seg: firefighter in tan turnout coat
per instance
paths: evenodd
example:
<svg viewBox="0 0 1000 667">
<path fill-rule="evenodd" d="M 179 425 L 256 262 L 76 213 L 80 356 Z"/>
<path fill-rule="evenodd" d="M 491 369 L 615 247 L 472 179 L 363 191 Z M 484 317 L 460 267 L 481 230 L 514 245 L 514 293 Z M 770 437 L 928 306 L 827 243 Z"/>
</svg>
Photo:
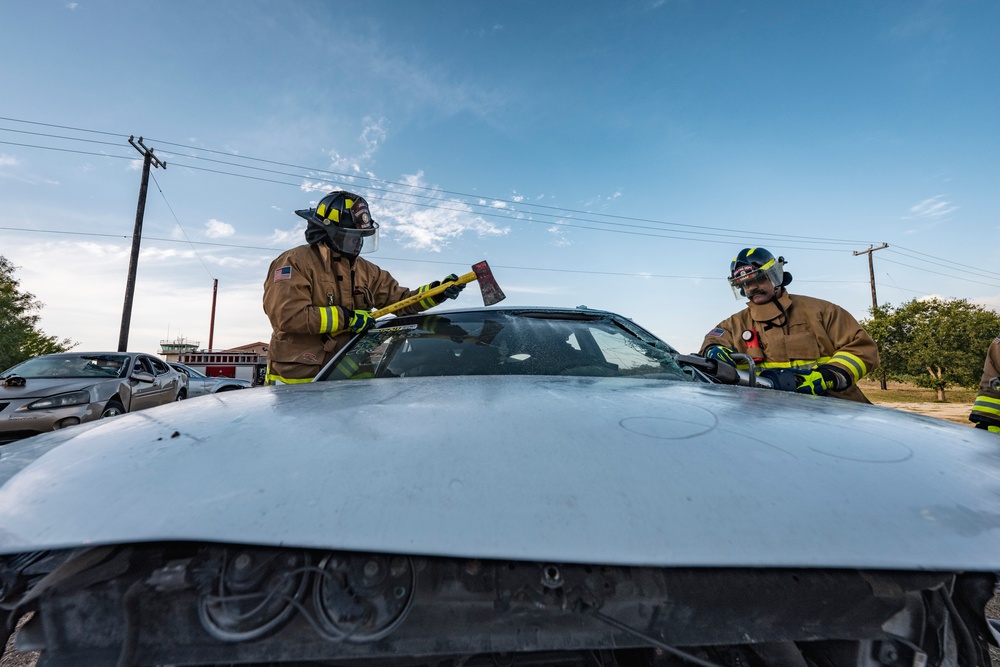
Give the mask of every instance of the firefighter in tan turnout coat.
<svg viewBox="0 0 1000 667">
<path fill-rule="evenodd" d="M 975 400 L 969 419 L 975 423 L 976 427 L 1000 434 L 1000 335 L 991 342 L 988 350 L 980 385 L 980 390 Z"/>
<path fill-rule="evenodd" d="M 783 270 L 784 258 L 776 258 L 764 248 L 746 248 L 731 262 L 729 282 L 736 294 L 749 298 L 747 307 L 719 324 L 705 336 L 701 350 L 703 355 L 740 367 L 732 357 L 733 353 L 745 354 L 754 359 L 756 371 L 794 369 L 797 392 L 838 397 L 866 403 L 870 402 L 856 385 L 860 379 L 877 368 L 879 364 L 877 345 L 851 314 L 839 306 L 818 298 L 789 294 L 785 288 L 791 281 L 791 275 Z"/>
<path fill-rule="evenodd" d="M 362 332 L 372 325 L 371 310 L 381 308 L 440 284 L 437 280 L 414 291 L 403 287 L 386 271 L 358 256 L 360 252 L 374 251 L 377 247 L 378 224 L 372 220 L 366 199 L 352 193 L 340 191 L 327 194 L 315 208 L 295 211 L 308 222 L 305 233 L 307 243 L 282 253 L 271 264 L 264 282 L 263 308 L 272 325 L 272 335 L 268 350 L 267 384 L 309 382 L 354 333 Z M 416 313 L 458 296 L 465 285 L 455 285 L 443 293 L 397 311 L 401 315 Z M 455 281 L 458 277 L 452 273 L 443 282 Z"/>
</svg>

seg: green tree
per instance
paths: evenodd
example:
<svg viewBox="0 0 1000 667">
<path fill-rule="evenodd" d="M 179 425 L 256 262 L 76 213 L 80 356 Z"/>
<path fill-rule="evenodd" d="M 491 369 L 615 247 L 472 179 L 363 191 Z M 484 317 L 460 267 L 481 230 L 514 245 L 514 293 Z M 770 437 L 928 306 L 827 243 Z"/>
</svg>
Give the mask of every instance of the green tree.
<svg viewBox="0 0 1000 667">
<path fill-rule="evenodd" d="M 69 339 L 59 340 L 55 337 L 44 334 L 38 327 L 40 317 L 38 313 L 43 306 L 32 294 L 21 290 L 19 282 L 14 276 L 15 268 L 6 258 L 0 255 L 0 372 L 24 360 L 38 355 L 66 351 L 77 345 Z"/>
<path fill-rule="evenodd" d="M 912 381 L 919 386 L 935 389 L 937 401 L 945 401 L 945 391 L 949 386 L 974 387 L 979 384 L 985 352 L 992 338 L 1000 332 L 1000 315 L 963 299 L 943 300 L 934 298 L 922 301 L 915 299 L 896 308 L 888 304 L 881 306 L 871 319 L 861 322 L 879 347 L 881 365 L 888 379 Z"/>
</svg>

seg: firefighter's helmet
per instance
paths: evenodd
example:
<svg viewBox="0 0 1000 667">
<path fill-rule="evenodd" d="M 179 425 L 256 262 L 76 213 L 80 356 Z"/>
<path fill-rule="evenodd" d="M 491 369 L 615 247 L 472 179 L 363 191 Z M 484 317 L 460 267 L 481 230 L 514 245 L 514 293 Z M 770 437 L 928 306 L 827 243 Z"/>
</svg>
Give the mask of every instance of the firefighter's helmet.
<svg viewBox="0 0 1000 667">
<path fill-rule="evenodd" d="M 339 191 L 330 193 L 321 199 L 316 208 L 297 210 L 296 214 L 308 222 L 305 234 L 307 242 L 312 245 L 322 242 L 328 242 L 337 252 L 350 257 L 355 257 L 361 252 L 373 252 L 378 248 L 378 224 L 371 217 L 367 201 L 361 196 L 345 191 Z"/>
<path fill-rule="evenodd" d="M 728 281 L 737 297 L 746 296 L 743 286 L 757 281 L 764 277 L 776 288 L 789 285 L 793 277 L 789 273 L 784 271 L 783 267 L 786 262 L 783 257 L 775 258 L 773 254 L 764 248 L 756 247 L 743 249 L 732 261 L 730 267 L 730 275 Z"/>
</svg>

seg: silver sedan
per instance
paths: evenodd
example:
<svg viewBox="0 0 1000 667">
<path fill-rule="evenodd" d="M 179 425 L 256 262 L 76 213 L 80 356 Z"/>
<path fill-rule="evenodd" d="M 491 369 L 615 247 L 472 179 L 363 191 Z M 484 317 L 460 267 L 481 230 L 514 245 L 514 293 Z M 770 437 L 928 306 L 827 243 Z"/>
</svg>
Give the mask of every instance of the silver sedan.
<svg viewBox="0 0 1000 667">
<path fill-rule="evenodd" d="M 252 387 L 252 382 L 248 380 L 225 377 L 210 377 L 191 367 L 177 362 L 170 362 L 170 366 L 188 377 L 188 396 L 191 397 Z"/>
<path fill-rule="evenodd" d="M 169 403 L 187 397 L 188 378 L 169 366 L 161 359 L 150 354 L 107 352 L 74 352 L 38 356 L 0 372 L 0 444 L 90 421 Z"/>
</svg>

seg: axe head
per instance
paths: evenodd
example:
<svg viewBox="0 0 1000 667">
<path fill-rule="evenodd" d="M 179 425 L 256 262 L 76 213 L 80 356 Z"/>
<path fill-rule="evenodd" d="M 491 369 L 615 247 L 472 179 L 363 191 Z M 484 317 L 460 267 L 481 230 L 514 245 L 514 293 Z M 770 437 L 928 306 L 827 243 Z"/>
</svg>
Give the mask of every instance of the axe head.
<svg viewBox="0 0 1000 667">
<path fill-rule="evenodd" d="M 475 274 L 482 293 L 483 301 L 485 306 L 491 306 L 505 299 L 505 295 L 497 283 L 487 262 L 484 260 L 473 265 L 472 269 Z"/>
</svg>

